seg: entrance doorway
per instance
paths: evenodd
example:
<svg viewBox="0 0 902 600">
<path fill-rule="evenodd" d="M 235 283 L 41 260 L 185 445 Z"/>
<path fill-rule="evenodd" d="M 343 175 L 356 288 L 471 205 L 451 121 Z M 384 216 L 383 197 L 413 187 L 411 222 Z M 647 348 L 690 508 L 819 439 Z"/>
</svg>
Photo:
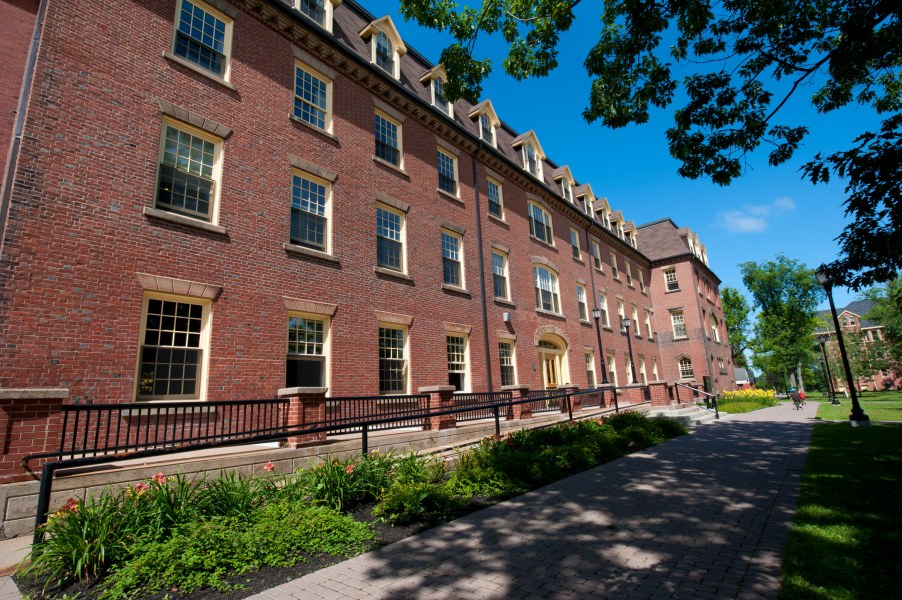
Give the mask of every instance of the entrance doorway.
<svg viewBox="0 0 902 600">
<path fill-rule="evenodd" d="M 539 341 L 538 347 L 540 363 L 542 366 L 543 383 L 544 389 L 552 390 L 556 389 L 563 383 L 569 382 L 569 371 L 566 359 L 566 344 L 554 336 L 550 336 Z"/>
</svg>

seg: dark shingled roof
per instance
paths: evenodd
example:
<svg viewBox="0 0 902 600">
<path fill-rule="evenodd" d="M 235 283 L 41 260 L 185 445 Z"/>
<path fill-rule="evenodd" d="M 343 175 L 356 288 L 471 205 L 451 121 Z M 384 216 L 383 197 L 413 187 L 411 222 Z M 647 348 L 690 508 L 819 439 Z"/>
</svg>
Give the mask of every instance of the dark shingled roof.
<svg viewBox="0 0 902 600">
<path fill-rule="evenodd" d="M 878 327 L 879 323 L 863 318 L 871 309 L 874 303 L 870 300 L 856 300 L 842 308 L 837 308 L 837 315 L 839 316 L 846 312 L 856 315 L 859 319 L 861 328 Z M 817 332 L 829 331 L 833 331 L 833 327 L 832 318 L 829 310 L 818 311 L 817 316 L 826 323 L 829 324 L 827 328 L 818 327 Z"/>
<path fill-rule="evenodd" d="M 637 228 L 639 232 L 638 241 L 639 250 L 651 260 L 658 260 L 690 253 L 687 242 L 680 234 L 685 232 L 685 228 L 678 228 L 671 219 L 663 219 L 654 222 L 642 225 Z"/>
</svg>

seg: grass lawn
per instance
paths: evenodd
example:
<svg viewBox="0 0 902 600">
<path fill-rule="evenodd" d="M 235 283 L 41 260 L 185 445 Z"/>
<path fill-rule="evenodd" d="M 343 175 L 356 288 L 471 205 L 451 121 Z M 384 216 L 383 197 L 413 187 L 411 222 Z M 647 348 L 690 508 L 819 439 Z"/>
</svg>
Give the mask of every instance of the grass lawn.
<svg viewBox="0 0 902 600">
<path fill-rule="evenodd" d="M 902 571 L 898 550 L 902 547 L 902 425 L 880 424 L 865 428 L 854 428 L 845 423 L 822 423 L 815 426 L 802 484 L 800 499 L 785 552 L 782 585 L 777 599 L 856 600 L 898 598 Z"/>
<path fill-rule="evenodd" d="M 868 392 L 859 395 L 859 401 L 864 411 L 872 421 L 902 421 L 902 391 L 889 391 L 887 392 Z M 838 395 L 838 397 L 842 404 L 838 407 L 822 401 L 817 413 L 817 418 L 825 420 L 847 420 L 851 409 L 851 400 Z"/>
</svg>

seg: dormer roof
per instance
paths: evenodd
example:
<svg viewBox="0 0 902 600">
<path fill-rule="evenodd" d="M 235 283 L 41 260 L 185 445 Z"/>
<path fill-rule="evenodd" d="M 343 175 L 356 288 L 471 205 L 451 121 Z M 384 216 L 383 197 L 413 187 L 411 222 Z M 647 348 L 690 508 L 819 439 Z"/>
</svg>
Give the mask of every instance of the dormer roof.
<svg viewBox="0 0 902 600">
<path fill-rule="evenodd" d="M 359 34 L 363 39 L 368 39 L 377 31 L 383 31 L 389 38 L 399 56 L 402 56 L 407 53 L 407 49 L 389 14 L 384 16 L 369 23 Z"/>
<path fill-rule="evenodd" d="M 534 130 L 530 130 L 516 137 L 512 142 L 511 147 L 516 148 L 528 142 L 532 144 L 540 160 L 544 160 L 546 156 L 539 142 Z"/>
<path fill-rule="evenodd" d="M 468 113 L 468 117 L 473 118 L 481 114 L 486 114 L 491 122 L 493 127 L 500 127 L 501 122 L 496 113 L 490 100 L 486 99 L 475 105 Z"/>
</svg>

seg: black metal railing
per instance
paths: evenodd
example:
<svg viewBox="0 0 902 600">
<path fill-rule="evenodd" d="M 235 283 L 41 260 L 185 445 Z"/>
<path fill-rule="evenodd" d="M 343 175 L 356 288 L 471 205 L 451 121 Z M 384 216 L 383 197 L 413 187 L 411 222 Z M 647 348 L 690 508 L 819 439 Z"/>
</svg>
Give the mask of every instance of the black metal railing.
<svg viewBox="0 0 902 600">
<path fill-rule="evenodd" d="M 461 422 L 473 421 L 494 418 L 498 403 L 509 402 L 512 398 L 512 392 L 496 392 L 492 393 L 463 393 L 454 395 L 454 405 L 464 411 L 457 414 L 456 421 Z"/>
<path fill-rule="evenodd" d="M 533 414 L 552 412 L 561 412 L 561 407 L 562 399 L 568 397 L 568 393 L 557 390 L 535 390 L 529 392 L 528 397 L 531 401 L 529 404 L 530 409 Z"/>
<path fill-rule="evenodd" d="M 421 427 L 425 424 L 429 407 L 429 395 L 370 396 L 338 397 L 326 399 L 325 421 L 318 424 L 329 428 L 330 433 L 348 433 L 361 431 L 363 423 L 370 423 L 369 430 L 382 430 L 415 427 Z"/>
</svg>

